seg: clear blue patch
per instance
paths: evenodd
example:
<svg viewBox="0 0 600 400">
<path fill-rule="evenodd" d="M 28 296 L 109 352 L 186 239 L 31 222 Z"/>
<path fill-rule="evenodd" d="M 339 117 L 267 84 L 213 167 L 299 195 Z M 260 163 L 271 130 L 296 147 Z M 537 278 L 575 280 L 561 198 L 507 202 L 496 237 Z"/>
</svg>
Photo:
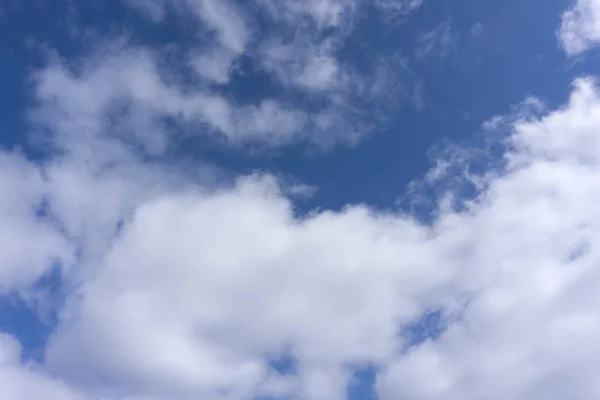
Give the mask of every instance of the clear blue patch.
<svg viewBox="0 0 600 400">
<path fill-rule="evenodd" d="M 356 369 L 351 378 L 347 387 L 347 400 L 377 400 L 378 398 L 375 388 L 375 385 L 378 371 L 375 366 L 370 365 L 362 368 Z"/>
<path fill-rule="evenodd" d="M 291 375 L 297 373 L 297 362 L 294 356 L 290 352 L 286 352 L 278 357 L 269 360 L 269 367 L 275 371 L 279 374 L 284 375 Z"/>
<path fill-rule="evenodd" d="M 25 67 L 25 63 L 21 60 L 6 46 L 0 44 L 0 93 L 3 93 L 0 97 L 0 146 L 8 148 L 12 148 L 16 146 L 23 146 L 25 141 L 23 135 L 21 134 L 24 129 L 24 121 L 20 114 L 26 102 Z"/>
<path fill-rule="evenodd" d="M 52 270 L 37 281 L 31 292 L 34 297 L 25 299 L 14 293 L 0 297 L 0 331 L 12 335 L 21 343 L 22 349 L 21 357 L 23 361 L 32 361 L 43 362 L 45 346 L 57 322 L 57 312 L 62 302 L 61 290 L 62 282 L 60 268 L 56 265 Z"/>
<path fill-rule="evenodd" d="M 47 336 L 49 335 L 49 330 L 47 326 L 34 309 L 19 297 L 14 295 L 0 297 L 0 331 L 10 334 L 20 341 L 23 348 L 21 357 L 23 361 L 30 360 L 41 361 L 43 357 L 43 351 Z"/>
<path fill-rule="evenodd" d="M 420 319 L 402 329 L 401 334 L 407 341 L 410 347 L 417 346 L 428 340 L 436 340 L 446 329 L 448 325 L 448 321 L 444 316 L 442 310 L 430 310 L 423 314 Z"/>
</svg>

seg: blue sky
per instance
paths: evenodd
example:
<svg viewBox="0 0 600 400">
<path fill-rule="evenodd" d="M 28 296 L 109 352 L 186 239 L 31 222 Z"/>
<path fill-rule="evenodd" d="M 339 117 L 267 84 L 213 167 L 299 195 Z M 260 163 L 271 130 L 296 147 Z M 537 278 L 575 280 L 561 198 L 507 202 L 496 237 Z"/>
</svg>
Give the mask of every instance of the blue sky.
<svg viewBox="0 0 600 400">
<path fill-rule="evenodd" d="M 458 142 L 470 140 L 482 122 L 494 114 L 507 111 L 510 105 L 520 102 L 525 96 L 535 95 L 551 105 L 561 104 L 568 94 L 570 81 L 581 72 L 595 73 L 593 56 L 579 63 L 570 62 L 558 46 L 555 36 L 561 13 L 568 5 L 568 1 L 552 0 L 545 3 L 543 9 L 535 2 L 510 1 L 485 6 L 474 1 L 453 5 L 432 1 L 421 5 L 415 13 L 397 18 L 381 27 L 381 13 L 372 9 L 360 17 L 340 51 L 341 56 L 361 65 L 395 55 L 406 59 L 406 66 L 392 65 L 394 79 L 402 92 L 397 99 L 382 101 L 386 120 L 358 146 L 334 148 L 326 156 L 302 142 L 256 156 L 244 150 L 225 148 L 205 143 L 192 144 L 188 156 L 213 161 L 235 173 L 257 169 L 287 174 L 319 188 L 314 204 L 337 209 L 348 203 L 364 202 L 383 208 L 391 207 L 410 181 L 421 176 L 431 166 L 426 152 L 445 138 Z M 3 86 L 12 94 L 4 96 L 3 118 L 7 120 L 11 144 L 26 142 L 26 135 L 17 133 L 25 129 L 19 111 L 27 101 L 26 88 L 27 71 L 40 60 L 41 46 L 53 49 L 66 57 L 78 57 L 106 35 L 126 35 L 147 46 L 189 45 L 190 36 L 198 36 L 177 28 L 177 23 L 154 25 L 120 2 L 103 1 L 75 7 L 16 6 L 5 28 L 6 43 L 3 47 Z M 264 76 L 254 75 L 250 66 L 243 76 L 234 76 L 227 90 L 233 97 L 251 101 L 258 98 L 253 93 L 259 90 L 277 91 Z M 438 29 L 438 37 L 432 35 L 432 52 L 420 60 L 416 57 L 421 37 Z M 99 30 L 90 38 L 68 32 L 74 29 L 93 29 Z M 37 44 L 32 51 L 23 41 L 31 37 Z M 447 25 L 448 42 L 442 43 L 440 36 Z"/>
<path fill-rule="evenodd" d="M 584 399 L 600 396 L 599 316 L 600 252 L 600 195 L 596 183 L 600 175 L 600 94 L 596 80 L 599 73 L 600 0 L 499 1 L 377 0 L 117 0 L 36 2 L 7 1 L 0 6 L 0 349 L 0 390 L 8 400 L 43 398 L 51 400 L 324 399 Z"/>
</svg>

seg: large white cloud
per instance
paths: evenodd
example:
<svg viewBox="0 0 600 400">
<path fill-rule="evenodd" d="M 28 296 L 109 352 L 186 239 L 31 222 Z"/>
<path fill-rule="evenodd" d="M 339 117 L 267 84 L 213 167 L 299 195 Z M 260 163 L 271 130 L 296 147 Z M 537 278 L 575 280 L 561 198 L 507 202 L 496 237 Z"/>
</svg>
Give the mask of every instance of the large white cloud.
<svg viewBox="0 0 600 400">
<path fill-rule="evenodd" d="M 600 368 L 600 352 L 596 339 L 600 331 L 598 286 L 600 278 L 598 246 L 600 209 L 598 124 L 600 119 L 600 97 L 592 79 L 578 80 L 568 105 L 545 116 L 512 122 L 506 171 L 484 177 L 486 190 L 463 212 L 444 209 L 431 227 L 402 214 L 380 214 L 361 206 L 350 207 L 340 212 L 317 212 L 302 218 L 294 216 L 292 204 L 268 175 L 243 178 L 233 187 L 214 190 L 189 190 L 176 194 L 166 191 L 139 204 L 108 252 L 96 258 L 90 273 L 67 304 L 58 329 L 46 352 L 48 370 L 91 393 L 114 397 L 138 396 L 158 399 L 284 397 L 318 399 L 343 398 L 353 367 L 372 363 L 381 367 L 377 387 L 381 398 L 472 399 L 594 398 L 600 394 L 595 378 Z M 439 309 L 448 319 L 449 328 L 438 338 L 408 349 L 400 334 L 406 326 L 431 309 Z M 282 374 L 270 368 L 269 360 L 290 353 L 296 361 L 294 374 Z"/>
<path fill-rule="evenodd" d="M 324 213 L 302 220 L 293 218 L 291 204 L 281 196 L 271 182 L 249 178 L 241 181 L 235 189 L 204 195 L 170 196 L 140 207 L 112 250 L 103 261 L 94 280 L 81 289 L 82 303 L 74 305 L 74 319 L 65 321 L 65 327 L 53 341 L 48 354 L 51 366 L 86 378 L 107 374 L 117 384 L 139 382 L 134 390 L 187 390 L 215 398 L 219 390 L 249 384 L 260 385 L 267 377 L 264 356 L 276 357 L 289 346 L 308 376 L 321 369 L 335 374 L 347 364 L 386 360 L 395 351 L 398 324 L 417 317 L 438 295 L 443 296 L 451 265 L 443 260 L 452 256 L 429 250 L 426 230 L 411 221 L 384 215 L 376 216 L 360 206 L 339 214 Z M 344 380 L 333 393 L 343 394 Z"/>
<path fill-rule="evenodd" d="M 531 399 L 594 398 L 600 395 L 597 375 L 600 370 L 600 349 L 596 339 L 600 331 L 600 317 L 596 311 L 600 303 L 597 287 L 600 277 L 598 265 L 600 232 L 598 203 L 600 192 L 596 183 L 600 158 L 600 98 L 592 80 L 579 80 L 568 105 L 541 119 L 516 123 L 512 140 L 515 150 L 509 154 L 509 168 L 505 175 L 493 181 L 479 204 L 471 212 L 471 222 L 463 228 L 477 232 L 477 240 L 470 243 L 472 250 L 464 262 L 476 270 L 487 271 L 489 278 L 473 296 L 460 319 L 451 325 L 440 338 L 417 347 L 387 366 L 377 386 L 383 399 L 396 399 L 399 393 L 406 399 Z"/>
<path fill-rule="evenodd" d="M 4 154 L 2 214 L 15 221 L 11 248 L 34 258 L 30 260 L 1 253 L 6 291 L 32 282 L 48 268 L 50 260 L 69 260 L 73 246 L 79 248 L 80 268 L 63 272 L 67 283 L 78 287 L 69 298 L 42 365 L 21 366 L 14 358 L 1 375 L 17 382 L 40 380 L 57 389 L 57 399 L 72 395 L 65 383 L 95 397 L 171 399 L 261 397 L 343 398 L 353 367 L 371 363 L 380 366 L 377 387 L 381 398 L 506 398 L 592 398 L 599 395 L 595 377 L 600 367 L 596 338 L 600 332 L 598 286 L 598 203 L 600 97 L 593 79 L 580 79 L 567 105 L 538 118 L 531 115 L 544 109 L 534 100 L 512 118 L 493 118 L 486 129 L 511 129 L 505 169 L 479 178 L 483 193 L 461 213 L 445 207 L 431 227 L 402 214 L 381 214 L 357 205 L 340 212 L 316 212 L 305 217 L 294 216 L 293 204 L 269 176 L 242 177 L 234 187 L 215 189 L 202 185 L 195 188 L 178 173 L 140 161 L 118 141 L 105 137 L 97 153 L 66 146 L 70 154 L 39 167 L 14 154 Z M 439 338 L 407 350 L 401 329 L 430 309 L 441 309 L 450 326 Z M 294 374 L 281 374 L 271 368 L 268 361 L 289 353 L 297 360 Z M 35 215 L 42 200 L 53 224 L 41 221 Z M 71 144 L 74 131 L 56 140 Z M 82 135 L 80 145 L 92 143 Z M 70 129 L 49 125 L 65 133 Z"/>
<path fill-rule="evenodd" d="M 475 178 L 481 192 L 458 210 L 444 202 L 431 225 L 400 212 L 379 213 L 366 206 L 349 205 L 340 212 L 319 211 L 297 217 L 293 202 L 274 178 L 266 174 L 242 177 L 233 185 L 212 185 L 205 168 L 194 175 L 180 165 L 170 168 L 137 157 L 140 142 L 148 153 L 159 154 L 170 142 L 170 131 L 160 124 L 162 117 L 174 117 L 206 125 L 234 141 L 244 134 L 257 138 L 296 137 L 307 119 L 324 125 L 345 117 L 334 108 L 321 118 L 301 114 L 297 125 L 280 103 L 265 101 L 258 106 L 238 107 L 209 89 L 191 89 L 166 81 L 153 52 L 123 46 L 97 52 L 95 57 L 71 69 L 57 61 L 35 76 L 37 107 L 31 114 L 40 140 L 47 140 L 60 155 L 36 164 L 15 153 L 0 154 L 0 217 L 9 223 L 1 227 L 0 267 L 2 292 L 28 287 L 52 265 L 62 261 L 67 298 L 41 364 L 20 362 L 19 346 L 12 337 L 0 336 L 0 386 L 8 400 L 43 398 L 51 400 L 158 400 L 278 398 L 343 399 L 354 368 L 372 364 L 379 368 L 376 389 L 381 399 L 584 399 L 600 397 L 599 296 L 600 140 L 600 94 L 593 79 L 577 79 L 568 105 L 545 114 L 539 102 L 528 100 L 526 110 L 508 118 L 492 118 L 485 128 L 506 129 L 506 166 Z M 321 57 L 316 65 L 282 59 L 280 83 L 335 99 L 345 92 L 348 70 L 336 61 L 325 40 L 299 47 Z M 236 54 L 249 43 L 250 30 L 226 27 L 219 22 L 233 7 L 198 1 L 200 17 L 219 35 L 219 47 Z M 351 7 L 336 13 L 333 0 L 317 10 L 275 3 L 276 18 L 312 18 L 322 26 L 337 26 Z M 447 328 L 439 337 L 415 345 L 402 334 L 426 312 L 438 309 Z M 446 171 L 460 171 L 469 153 L 438 164 L 428 178 L 440 179 Z M 282 356 L 291 356 L 295 365 L 288 374 L 273 368 L 270 362 Z M 146 11 L 158 21 L 166 11 L 158 1 Z M 323 79 L 303 79 L 310 70 Z M 420 2 L 401 2 L 400 11 Z M 210 80 L 226 82 L 226 77 L 214 75 Z"/>
</svg>

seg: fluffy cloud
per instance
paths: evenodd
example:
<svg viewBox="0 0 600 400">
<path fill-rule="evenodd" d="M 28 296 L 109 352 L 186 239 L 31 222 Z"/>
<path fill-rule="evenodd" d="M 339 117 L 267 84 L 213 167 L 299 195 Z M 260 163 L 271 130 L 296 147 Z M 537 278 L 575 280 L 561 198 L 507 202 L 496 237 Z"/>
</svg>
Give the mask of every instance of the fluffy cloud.
<svg viewBox="0 0 600 400">
<path fill-rule="evenodd" d="M 161 54 L 123 44 L 94 50 L 90 58 L 71 66 L 57 59 L 33 77 L 37 107 L 30 113 L 38 142 L 51 145 L 47 158 L 33 162 L 16 153 L 0 153 L 0 238 L 1 292 L 27 289 L 53 265 L 61 265 L 66 297 L 41 364 L 21 362 L 19 344 L 9 336 L 0 336 L 0 386 L 8 400 L 43 398 L 51 400 L 155 400 L 288 398 L 293 399 L 343 399 L 354 370 L 371 364 L 378 369 L 376 388 L 380 399 L 554 399 L 599 397 L 600 347 L 599 293 L 600 189 L 600 93 L 593 79 L 578 79 L 568 104 L 551 112 L 533 98 L 509 116 L 492 118 L 483 128 L 505 131 L 506 153 L 501 167 L 475 176 L 478 192 L 469 202 L 440 204 L 437 216 L 428 225 L 403 212 L 378 212 L 366 206 L 349 205 L 340 212 L 317 211 L 298 217 L 294 202 L 278 181 L 268 174 L 241 177 L 232 185 L 211 182 L 211 169 L 179 163 L 170 167 L 150 161 L 173 142 L 164 119 L 182 120 L 235 143 L 259 139 L 276 145 L 312 135 L 335 136 L 342 126 L 346 135 L 357 137 L 343 97 L 385 91 L 387 72 L 365 80 L 335 57 L 344 24 L 356 3 L 340 1 L 314 2 L 321 8 L 305 8 L 301 2 L 271 2 L 271 18 L 298 23 L 298 41 L 267 38 L 282 49 L 261 66 L 277 75 L 277 84 L 317 97 L 328 105 L 318 114 L 269 97 L 252 104 L 238 104 L 211 85 L 229 83 L 228 75 L 215 67 L 199 85 L 184 85 L 159 66 Z M 142 9 L 159 22 L 171 8 L 190 10 L 219 38 L 210 50 L 226 51 L 224 65 L 230 65 L 241 54 L 265 54 L 268 49 L 254 44 L 246 14 L 229 3 L 201 1 L 168 5 L 157 0 Z M 438 337 L 414 344 L 409 333 L 431 311 L 439 313 L 442 327 Z M 437 165 L 426 179 L 440 181 L 457 171 L 465 171 L 471 155 L 466 151 Z M 396 2 L 399 12 L 420 5 L 420 1 Z M 321 36 L 321 29 L 342 29 L 332 39 Z"/>
<path fill-rule="evenodd" d="M 600 394 L 595 377 L 600 368 L 596 338 L 600 332 L 598 284 L 598 226 L 600 193 L 598 189 L 600 97 L 592 79 L 578 80 L 568 105 L 538 118 L 527 112 L 515 120 L 505 118 L 513 133 L 508 139 L 505 170 L 486 177 L 486 189 L 461 212 L 445 208 L 431 226 L 423 224 L 404 214 L 381 214 L 360 206 L 351 206 L 340 212 L 318 212 L 302 217 L 294 216 L 293 204 L 267 175 L 242 178 L 232 187 L 210 190 L 163 191 L 139 202 L 108 250 L 96 257 L 87 276 L 70 299 L 46 354 L 45 369 L 90 393 L 116 399 L 141 397 L 156 399 L 284 397 L 318 399 L 343 398 L 354 366 L 373 364 L 381 367 L 376 386 L 381 398 L 470 399 L 489 398 L 592 398 Z M 413 346 L 401 333 L 428 310 L 441 310 L 447 329 L 438 337 Z M 292 374 L 273 369 L 272 361 L 286 354 L 295 361 Z"/>
<path fill-rule="evenodd" d="M 573 6 L 562 14 L 562 22 L 558 33 L 561 44 L 568 55 L 577 55 L 592 47 L 600 41 L 600 1 L 594 0 L 576 0 Z"/>
<path fill-rule="evenodd" d="M 82 303 L 76 305 L 73 319 L 64 321 L 65 327 L 54 339 L 48 353 L 49 365 L 83 379 L 100 375 L 120 386 L 137 381 L 135 389 L 174 393 L 180 390 L 214 399 L 223 387 L 236 392 L 271 383 L 264 356 L 278 357 L 289 346 L 302 372 L 309 377 L 324 368 L 324 373 L 341 373 L 346 363 L 363 363 L 384 360 L 395 352 L 398 324 L 416 318 L 432 301 L 432 297 L 444 294 L 443 285 L 448 280 L 449 266 L 443 264 L 444 255 L 428 250 L 424 229 L 411 221 L 384 215 L 378 216 L 361 207 L 351 208 L 340 214 L 323 213 L 303 220 L 294 219 L 290 202 L 282 196 L 270 179 L 245 178 L 234 188 L 206 195 L 191 194 L 160 198 L 139 208 L 111 251 L 102 262 L 95 279 L 81 289 Z M 342 379 L 330 393 L 342 396 L 345 383 Z"/>
<path fill-rule="evenodd" d="M 158 55 L 148 50 L 132 48 L 122 45 L 112 44 L 92 56 L 83 60 L 77 71 L 58 60 L 38 73 L 36 77 L 36 96 L 42 107 L 32 112 L 32 118 L 42 126 L 50 127 L 50 134 L 62 136 L 57 141 L 73 152 L 75 147 L 106 143 L 104 133 L 109 129 L 112 136 L 141 145 L 146 153 L 162 153 L 172 138 L 164 128 L 164 121 L 168 118 L 180 123 L 195 126 L 198 133 L 216 135 L 234 144 L 257 141 L 275 144 L 287 143 L 304 132 L 303 128 L 309 116 L 302 110 L 297 110 L 274 99 L 266 99 L 255 105 L 239 105 L 218 93 L 205 89 L 186 89 L 175 83 L 168 82 L 165 74 L 158 69 Z M 102 155 L 117 156 L 118 148 L 103 150 Z M 269 120 L 264 119 L 266 114 L 270 116 Z"/>
<path fill-rule="evenodd" d="M 600 388 L 595 377 L 600 367 L 599 348 L 595 338 L 600 330 L 600 319 L 595 311 L 600 302 L 595 286 L 600 278 L 597 262 L 599 255 L 596 244 L 600 232 L 597 222 L 600 211 L 596 205 L 600 196 L 595 180 L 598 174 L 600 99 L 592 80 L 579 80 L 567 106 L 540 119 L 516 122 L 511 143 L 515 150 L 507 155 L 508 169 L 506 174 L 493 181 L 476 206 L 470 210 L 467 224 L 461 224 L 479 237 L 468 245 L 472 248 L 464 262 L 476 270 L 487 271 L 488 277 L 473 295 L 459 320 L 451 324 L 441 337 L 414 348 L 387 366 L 377 384 L 382 399 L 395 398 L 399 392 L 407 399 L 533 399 L 590 398 L 600 395 Z"/>
</svg>

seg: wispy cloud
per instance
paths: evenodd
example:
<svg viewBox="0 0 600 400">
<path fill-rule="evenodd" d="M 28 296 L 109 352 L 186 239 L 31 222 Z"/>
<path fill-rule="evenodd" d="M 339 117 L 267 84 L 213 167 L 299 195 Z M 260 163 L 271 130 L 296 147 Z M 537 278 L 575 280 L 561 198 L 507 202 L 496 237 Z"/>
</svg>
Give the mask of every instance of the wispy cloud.
<svg viewBox="0 0 600 400">
<path fill-rule="evenodd" d="M 422 34 L 415 44 L 414 56 L 420 60 L 424 60 L 434 58 L 443 59 L 451 55 L 455 51 L 456 41 L 455 35 L 452 32 L 451 20 L 448 19 L 433 29 Z"/>
<path fill-rule="evenodd" d="M 318 212 L 301 219 L 293 216 L 293 205 L 272 177 L 263 175 L 240 178 L 234 186 L 211 191 L 161 191 L 157 197 L 139 203 L 108 251 L 90 259 L 93 272 L 83 283 L 47 352 L 47 363 L 54 373 L 95 393 L 109 390 L 122 396 L 147 396 L 183 399 L 193 396 L 218 399 L 222 390 L 259 397 L 277 392 L 281 396 L 342 397 L 348 378 L 345 365 L 372 363 L 385 367 L 378 380 L 379 397 L 476 399 L 489 392 L 517 398 L 525 393 L 559 399 L 574 393 L 579 397 L 590 395 L 598 366 L 595 349 L 600 323 L 592 316 L 600 303 L 596 288 L 598 282 L 596 242 L 600 231 L 593 221 L 600 212 L 597 186 L 599 143 L 593 132 L 600 116 L 600 97 L 592 79 L 578 80 L 568 105 L 545 114 L 539 107 L 502 118 L 508 130 L 507 163 L 493 174 L 479 175 L 486 185 L 462 211 L 444 207 L 432 225 L 424 225 L 403 214 L 379 214 L 363 206 L 349 206 L 341 212 Z M 434 342 L 427 340 L 406 354 L 398 355 L 399 331 L 433 308 L 457 315 Z M 292 348 L 298 372 L 286 377 L 272 370 L 265 356 Z M 543 382 L 550 369 L 557 384 L 549 395 Z M 465 157 L 448 159 L 449 163 L 464 163 Z M 565 361 L 581 369 L 565 368 Z"/>
<path fill-rule="evenodd" d="M 483 34 L 485 30 L 485 26 L 483 23 L 479 22 L 478 22 L 474 24 L 471 29 L 470 32 L 471 37 L 475 38 L 479 37 Z"/>
</svg>

